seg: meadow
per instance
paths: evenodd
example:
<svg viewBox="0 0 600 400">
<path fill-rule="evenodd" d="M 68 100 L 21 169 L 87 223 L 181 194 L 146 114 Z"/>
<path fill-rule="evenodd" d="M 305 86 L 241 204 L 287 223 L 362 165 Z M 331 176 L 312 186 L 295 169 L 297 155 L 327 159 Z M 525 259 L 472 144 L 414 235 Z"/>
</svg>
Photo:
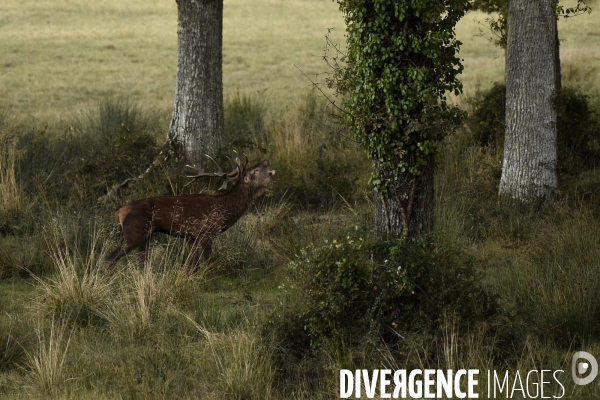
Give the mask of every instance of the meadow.
<svg viewBox="0 0 600 400">
<path fill-rule="evenodd" d="M 559 22 L 563 76 L 570 107 L 564 107 L 561 126 L 569 150 L 560 154 L 560 191 L 546 205 L 529 207 L 501 204 L 496 199 L 502 156 L 497 114 L 501 106 L 494 83 L 503 81 L 504 51 L 492 44 L 483 13 L 469 13 L 456 28 L 462 46 L 464 94 L 452 100 L 470 113 L 464 125 L 441 143 L 436 162 L 435 247 L 412 247 L 372 237 L 369 161 L 331 116 L 326 102 L 307 78 L 322 83 L 328 70 L 323 60 L 327 32 L 334 43 L 343 43 L 344 22 L 335 2 L 316 0 L 226 0 L 224 7 L 224 75 L 227 142 L 256 161 L 268 157 L 277 173 L 268 191 L 239 223 L 215 240 L 217 275 L 189 274 L 189 251 L 180 240 L 162 237 L 154 239 L 149 268 L 140 272 L 134 255 L 122 260 L 112 275 L 101 272 L 105 255 L 117 245 L 120 233 L 113 220 L 114 210 L 134 199 L 161 194 L 180 194 L 213 189 L 200 181 L 187 187 L 182 165 L 165 165 L 116 203 L 98 203 L 98 198 L 122 179 L 140 173 L 154 159 L 165 137 L 172 108 L 176 68 L 176 3 L 171 1 L 4 0 L 0 5 L 0 274 L 0 397 L 9 399 L 86 398 L 326 399 L 339 397 L 339 369 L 409 368 L 473 369 L 502 371 L 561 370 L 566 399 L 600 398 L 599 383 L 576 387 L 570 377 L 572 353 L 581 349 L 600 356 L 600 182 L 598 171 L 600 150 L 598 12 Z M 328 278 L 344 271 L 343 285 L 331 287 Z M 400 290 L 378 290 L 392 282 Z"/>
</svg>

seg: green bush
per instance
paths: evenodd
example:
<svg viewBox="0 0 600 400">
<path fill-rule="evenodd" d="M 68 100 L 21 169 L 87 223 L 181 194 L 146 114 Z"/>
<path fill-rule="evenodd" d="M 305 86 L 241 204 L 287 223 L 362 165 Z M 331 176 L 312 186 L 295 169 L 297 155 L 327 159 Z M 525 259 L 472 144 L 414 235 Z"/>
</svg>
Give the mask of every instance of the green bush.
<svg viewBox="0 0 600 400">
<path fill-rule="evenodd" d="M 559 104 L 557 145 L 558 149 L 558 163 L 559 171 L 571 174 L 575 174 L 584 169 L 596 167 L 600 161 L 600 117 L 597 107 L 591 103 L 588 96 L 572 88 L 564 88 L 561 92 L 561 100 Z"/>
<path fill-rule="evenodd" d="M 494 83 L 491 89 L 484 91 L 478 91 L 473 98 L 469 100 L 470 105 L 472 109 L 466 122 L 472 132 L 474 140 L 479 144 L 501 150 L 503 145 L 505 116 L 505 108 L 506 88 L 504 84 Z"/>
<path fill-rule="evenodd" d="M 297 309 L 291 312 L 282 312 L 283 318 L 272 317 L 270 324 L 275 325 L 274 335 L 283 348 L 301 348 L 309 343 L 313 347 L 318 347 L 328 340 L 349 345 L 360 343 L 366 335 L 378 334 L 387 342 L 395 342 L 400 338 L 412 333 L 435 334 L 446 313 L 453 313 L 465 325 L 476 324 L 495 314 L 495 300 L 484 288 L 480 282 L 480 273 L 471 259 L 457 251 L 422 242 L 404 243 L 396 239 L 375 241 L 348 237 L 342 240 L 334 240 L 322 246 L 303 250 L 297 260 L 290 265 L 298 301 L 293 303 Z M 278 329 L 277 320 L 286 329 Z M 278 332 L 284 334 L 277 339 Z M 298 332 L 301 327 L 304 332 Z"/>
</svg>

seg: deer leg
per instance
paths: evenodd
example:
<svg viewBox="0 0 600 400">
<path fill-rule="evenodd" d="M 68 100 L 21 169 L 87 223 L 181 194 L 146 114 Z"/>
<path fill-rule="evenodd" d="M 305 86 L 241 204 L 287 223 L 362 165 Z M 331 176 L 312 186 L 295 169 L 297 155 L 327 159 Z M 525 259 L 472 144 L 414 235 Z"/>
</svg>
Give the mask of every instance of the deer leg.
<svg viewBox="0 0 600 400">
<path fill-rule="evenodd" d="M 119 247 L 109 254 L 106 258 L 106 261 L 109 263 L 106 265 L 106 269 L 110 271 L 118 261 L 128 253 L 135 247 L 133 246 L 128 246 L 124 243 L 122 243 Z"/>
<path fill-rule="evenodd" d="M 148 257 L 149 239 L 142 244 L 142 245 L 138 246 L 138 252 L 137 256 L 138 258 L 138 262 L 140 270 L 144 270 L 147 266 Z"/>
<path fill-rule="evenodd" d="M 206 261 L 209 266 L 212 266 L 213 262 L 211 258 L 212 254 L 212 239 L 207 239 L 202 242 L 203 251 L 203 255 Z"/>
<path fill-rule="evenodd" d="M 216 277 L 214 276 L 214 272 L 213 263 L 211 259 L 212 249 L 212 240 L 194 238 L 192 239 L 188 239 L 187 243 L 190 248 L 191 252 L 191 273 L 197 272 L 199 268 L 200 260 L 199 247 L 201 246 L 203 251 L 203 255 L 207 262 L 206 274 L 205 277 L 213 281 L 213 290 L 217 291 Z"/>
<path fill-rule="evenodd" d="M 218 291 L 216 271 L 212 257 L 212 238 L 209 238 L 202 241 L 203 255 L 206 261 L 207 265 L 207 272 L 212 280 L 213 284 L 213 290 Z"/>
<path fill-rule="evenodd" d="M 213 263 L 211 258 L 212 252 L 212 239 L 204 239 L 192 238 L 187 240 L 188 246 L 191 251 L 191 258 L 192 272 L 196 272 L 198 270 L 200 262 L 199 247 L 201 246 L 203 250 L 203 255 L 206 261 L 209 268 Z"/>
<path fill-rule="evenodd" d="M 193 273 L 197 272 L 199 265 L 199 255 L 198 242 L 196 238 L 192 238 L 194 239 L 188 239 L 187 243 L 189 248 L 190 248 L 191 254 L 190 259 L 191 257 L 191 273 Z"/>
</svg>

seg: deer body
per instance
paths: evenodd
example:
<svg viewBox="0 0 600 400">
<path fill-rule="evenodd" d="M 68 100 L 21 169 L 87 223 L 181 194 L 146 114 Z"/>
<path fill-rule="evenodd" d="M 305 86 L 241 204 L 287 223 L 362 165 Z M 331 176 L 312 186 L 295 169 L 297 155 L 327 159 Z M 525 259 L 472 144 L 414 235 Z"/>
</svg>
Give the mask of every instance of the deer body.
<svg viewBox="0 0 600 400">
<path fill-rule="evenodd" d="M 192 263 L 196 269 L 199 259 L 198 248 L 202 246 L 205 259 L 210 263 L 212 251 L 212 241 L 216 236 L 236 223 L 247 211 L 253 201 L 263 193 L 275 171 L 269 170 L 270 162 L 266 160 L 246 170 L 238 163 L 238 168 L 228 174 L 211 175 L 203 173 L 192 177 L 196 179 L 201 176 L 226 176 L 235 181 L 234 186 L 226 193 L 217 195 L 197 194 L 178 196 L 166 196 L 141 199 L 121 208 L 115 213 L 115 217 L 123 229 L 123 243 L 107 257 L 108 268 L 112 268 L 117 261 L 133 249 L 138 248 L 140 268 L 146 264 L 149 239 L 154 232 L 185 238 L 192 251 Z"/>
</svg>

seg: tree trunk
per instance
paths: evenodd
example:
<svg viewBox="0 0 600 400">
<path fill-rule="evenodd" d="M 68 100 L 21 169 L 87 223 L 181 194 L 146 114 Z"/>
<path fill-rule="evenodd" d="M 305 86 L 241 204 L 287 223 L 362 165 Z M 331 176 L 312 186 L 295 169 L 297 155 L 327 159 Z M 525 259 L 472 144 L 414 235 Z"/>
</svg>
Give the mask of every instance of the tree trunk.
<svg viewBox="0 0 600 400">
<path fill-rule="evenodd" d="M 177 0 L 178 10 L 178 64 L 173 115 L 168 134 L 168 139 L 181 145 L 189 162 L 194 163 L 200 162 L 205 154 L 215 154 L 223 145 L 224 121 L 222 63 L 223 0 Z"/>
<path fill-rule="evenodd" d="M 407 172 L 401 173 L 394 180 L 394 172 L 389 171 L 384 175 L 392 180 L 388 188 L 388 198 L 383 200 L 378 193 L 374 193 L 374 221 L 376 233 L 389 233 L 400 236 L 406 239 L 414 239 L 425 236 L 433 231 L 434 193 L 434 164 L 431 157 L 419 176 L 413 175 Z"/>
<path fill-rule="evenodd" d="M 555 35 L 555 41 L 554 64 L 555 71 L 556 89 L 556 93 L 560 96 L 562 88 L 562 74 L 560 56 L 560 44 L 558 32 L 558 28 L 557 24 L 558 20 L 555 18 L 554 22 L 555 26 L 554 25 Z"/>
<path fill-rule="evenodd" d="M 507 19 L 506 80 L 506 127 L 502 173 L 499 191 L 500 195 L 527 202 L 545 198 L 552 194 L 557 186 L 556 166 L 557 88 L 557 70 L 555 60 L 557 53 L 556 41 L 555 0 L 510 0 Z"/>
</svg>

